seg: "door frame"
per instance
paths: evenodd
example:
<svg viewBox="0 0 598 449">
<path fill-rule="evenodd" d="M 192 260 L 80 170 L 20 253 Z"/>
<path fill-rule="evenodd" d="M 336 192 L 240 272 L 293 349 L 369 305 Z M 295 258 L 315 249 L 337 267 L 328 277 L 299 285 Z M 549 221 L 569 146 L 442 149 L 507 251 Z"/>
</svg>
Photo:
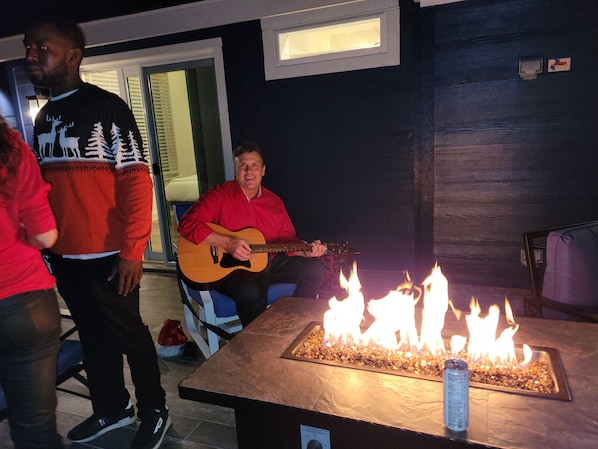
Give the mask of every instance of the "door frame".
<svg viewBox="0 0 598 449">
<path fill-rule="evenodd" d="M 234 175 L 232 161 L 232 144 L 225 79 L 224 62 L 221 37 L 204 40 L 101 55 L 84 58 L 81 67 L 81 72 L 95 72 L 111 70 L 117 70 L 119 74 L 120 95 L 128 104 L 128 98 L 125 80 L 127 76 L 138 76 L 142 89 L 142 100 L 146 125 L 154 122 L 148 102 L 146 85 L 147 81 L 144 77 L 144 69 L 164 65 L 190 62 L 203 59 L 213 59 L 215 72 L 222 143 L 223 158 L 225 179 L 232 179 Z M 166 266 L 173 266 L 176 261 L 168 259 L 168 252 L 165 248 L 171 243 L 165 240 L 167 236 L 168 216 L 167 206 L 163 195 L 157 194 L 155 199 L 158 209 L 158 220 L 161 232 L 163 249 L 161 253 L 151 252 L 147 248 L 144 256 L 146 260 L 162 260 Z M 154 161 L 158 151 L 151 136 L 145 144 L 149 150 L 150 164 Z M 163 181 L 160 174 L 154 174 L 154 185 L 163 190 Z"/>
</svg>

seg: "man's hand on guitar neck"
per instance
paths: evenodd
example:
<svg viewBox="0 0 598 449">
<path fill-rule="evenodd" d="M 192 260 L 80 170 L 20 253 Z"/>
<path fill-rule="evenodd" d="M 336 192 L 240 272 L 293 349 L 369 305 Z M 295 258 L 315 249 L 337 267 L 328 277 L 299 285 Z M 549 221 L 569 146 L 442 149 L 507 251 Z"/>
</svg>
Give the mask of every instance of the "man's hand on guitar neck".
<svg viewBox="0 0 598 449">
<path fill-rule="evenodd" d="M 236 259 L 240 261 L 246 261 L 250 259 L 252 254 L 252 249 L 250 245 L 246 240 L 223 234 L 213 231 L 202 243 L 215 246 L 222 248 L 228 253 Z M 311 249 L 308 251 L 297 251 L 293 253 L 296 255 L 306 257 L 321 257 L 327 252 L 327 246 L 319 240 L 315 240 L 309 244 Z"/>
<path fill-rule="evenodd" d="M 305 257 L 320 257 L 325 254 L 327 250 L 327 246 L 319 240 L 314 240 L 311 244 L 311 251 L 296 252 L 295 254 L 304 256 Z"/>
</svg>

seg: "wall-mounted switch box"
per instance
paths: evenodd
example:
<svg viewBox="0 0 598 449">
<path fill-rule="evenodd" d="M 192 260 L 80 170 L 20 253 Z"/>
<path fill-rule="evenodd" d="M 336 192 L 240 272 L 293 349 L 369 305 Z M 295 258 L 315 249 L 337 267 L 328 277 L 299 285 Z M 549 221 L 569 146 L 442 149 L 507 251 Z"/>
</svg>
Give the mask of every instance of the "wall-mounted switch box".
<svg viewBox="0 0 598 449">
<path fill-rule="evenodd" d="M 544 263 L 544 251 L 541 249 L 534 249 L 534 253 L 535 265 L 538 266 Z M 524 249 L 520 249 L 520 261 L 522 265 L 527 267 L 526 253 Z"/>
<path fill-rule="evenodd" d="M 556 58 L 548 60 L 548 72 L 555 72 L 570 71 L 571 67 L 571 58 Z"/>
<path fill-rule="evenodd" d="M 330 434 L 329 430 L 313 427 L 305 425 L 300 425 L 301 441 L 301 449 L 331 449 Z"/>
</svg>

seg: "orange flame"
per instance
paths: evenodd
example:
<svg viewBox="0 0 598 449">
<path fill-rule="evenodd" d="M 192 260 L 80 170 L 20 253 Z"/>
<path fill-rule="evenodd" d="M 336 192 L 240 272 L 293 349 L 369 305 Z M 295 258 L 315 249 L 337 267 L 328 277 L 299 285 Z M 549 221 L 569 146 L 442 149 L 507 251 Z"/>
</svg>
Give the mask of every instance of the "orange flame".
<svg viewBox="0 0 598 449">
<path fill-rule="evenodd" d="M 363 319 L 364 305 L 364 299 L 361 288 L 361 285 L 357 275 L 357 267 L 354 263 L 349 282 L 345 277 L 341 270 L 340 277 L 340 285 L 351 294 L 341 302 L 336 297 L 332 297 L 328 303 L 330 308 L 324 315 L 323 322 L 325 333 L 325 338 L 333 337 L 339 339 L 346 343 L 350 339 L 355 342 L 359 342 L 360 330 L 360 325 Z"/>
<path fill-rule="evenodd" d="M 449 298 L 448 289 L 448 281 L 437 264 L 423 283 L 423 301 L 421 333 L 417 332 L 415 307 L 419 300 L 422 289 L 413 285 L 407 272 L 405 282 L 382 298 L 369 300 L 367 304 L 367 311 L 375 319 L 363 333 L 361 327 L 364 320 L 365 302 L 357 272 L 357 266 L 354 262 L 349 280 L 340 272 L 340 284 L 349 294 L 343 301 L 333 297 L 329 300 L 329 310 L 324 314 L 323 323 L 326 340 L 341 340 L 345 343 L 368 345 L 369 344 L 381 345 L 389 349 L 403 349 L 411 352 L 426 351 L 436 355 L 449 354 L 456 356 L 466 349 L 467 359 L 471 361 L 517 364 L 513 337 L 520 327 L 515 322 L 509 301 L 505 297 L 505 310 L 508 327 L 496 338 L 500 314 L 500 308 L 496 305 L 491 306 L 487 314 L 482 316 L 480 304 L 473 296 L 470 303 L 470 314 L 465 316 L 469 337 L 453 335 L 450 341 L 450 350 L 447 350 L 442 334 L 446 314 L 450 305 L 458 320 L 461 312 L 455 309 Z M 524 360 L 521 365 L 527 364 L 531 358 L 532 352 L 528 345 L 523 345 Z"/>
</svg>

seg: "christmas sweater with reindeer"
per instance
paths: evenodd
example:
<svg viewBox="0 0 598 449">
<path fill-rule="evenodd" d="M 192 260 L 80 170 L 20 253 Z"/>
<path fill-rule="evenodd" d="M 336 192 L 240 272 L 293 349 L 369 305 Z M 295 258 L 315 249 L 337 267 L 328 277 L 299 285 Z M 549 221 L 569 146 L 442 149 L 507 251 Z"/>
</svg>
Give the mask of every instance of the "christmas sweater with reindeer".
<svg viewBox="0 0 598 449">
<path fill-rule="evenodd" d="M 44 177 L 52 186 L 50 201 L 58 222 L 59 238 L 51 252 L 63 255 L 86 255 L 117 251 L 126 259 L 141 260 L 151 229 L 152 184 L 140 134 L 131 111 L 122 99 L 93 85 L 84 83 L 80 88 L 69 95 L 52 98 L 40 111 L 36 117 L 34 131 L 34 150 Z"/>
</svg>

